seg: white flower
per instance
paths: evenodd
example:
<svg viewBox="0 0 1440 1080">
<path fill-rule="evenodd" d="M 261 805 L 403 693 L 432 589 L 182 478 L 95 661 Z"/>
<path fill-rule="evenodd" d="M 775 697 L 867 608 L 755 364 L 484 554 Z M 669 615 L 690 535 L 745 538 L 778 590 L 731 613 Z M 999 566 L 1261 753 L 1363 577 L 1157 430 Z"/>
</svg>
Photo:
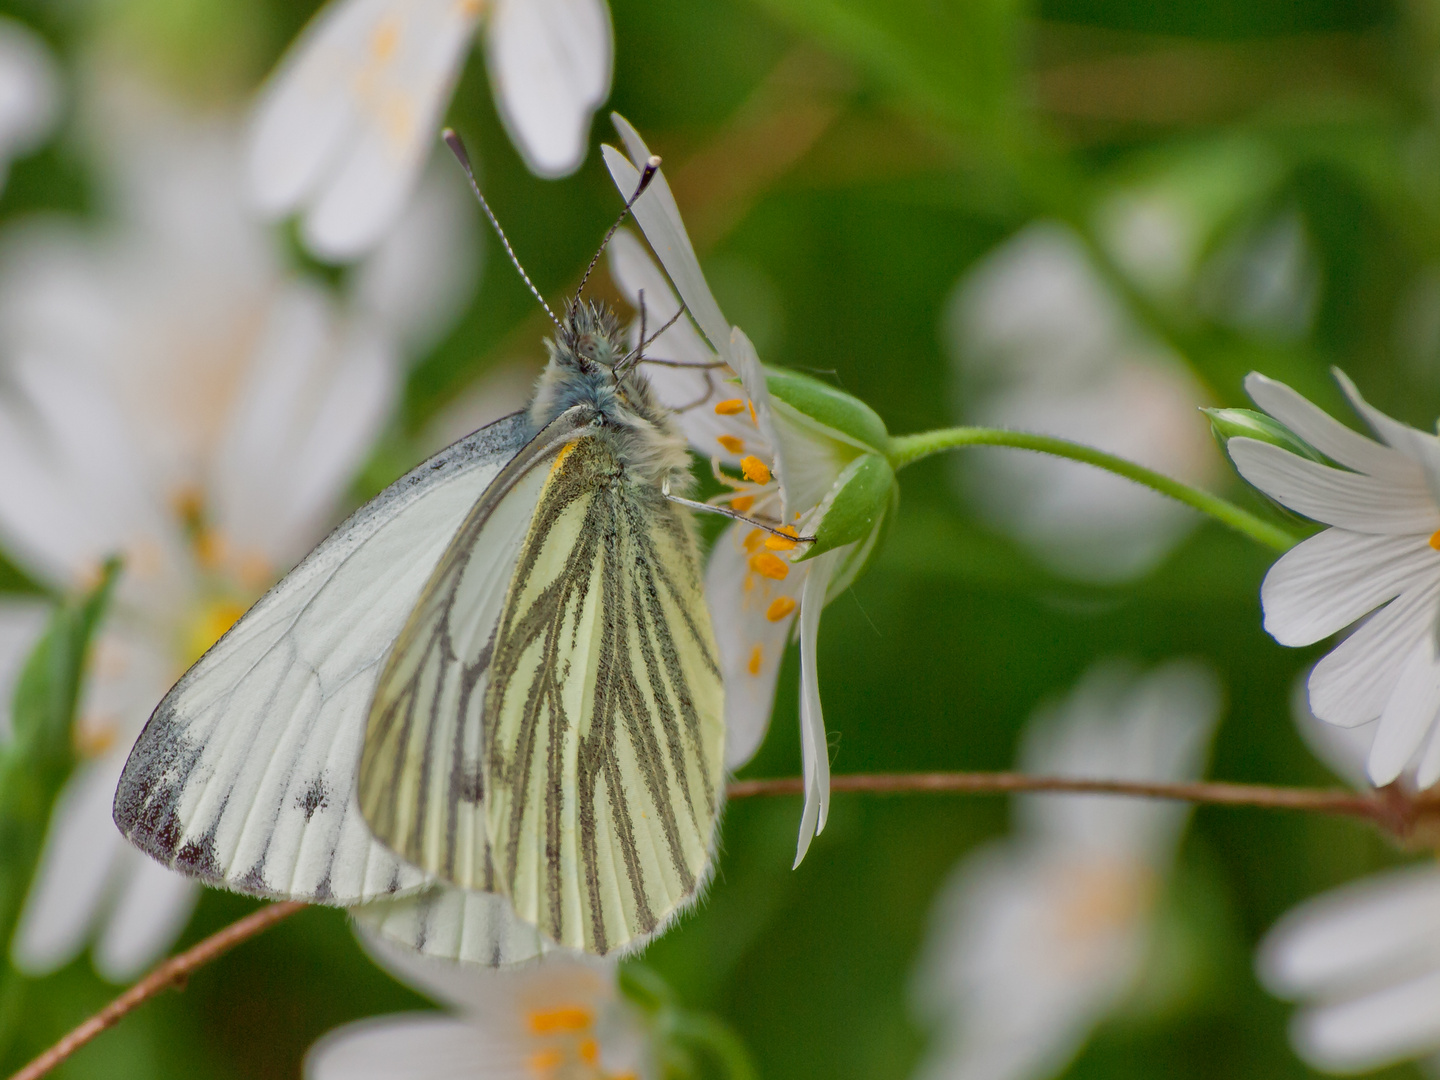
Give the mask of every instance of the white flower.
<svg viewBox="0 0 1440 1080">
<path fill-rule="evenodd" d="M 1260 943 L 1255 967 L 1261 980 L 1275 995 L 1304 1002 L 1290 1023 L 1290 1039 L 1297 1053 L 1314 1068 L 1341 1073 L 1367 1071 L 1409 1059 L 1428 1057 L 1432 1072 L 1440 1072 L 1440 1017 L 1434 1005 L 1440 992 L 1440 867 L 1429 861 L 1367 877 L 1304 902 L 1281 918 Z M 1358 788 L 1369 788 L 1364 764 L 1378 729 L 1376 722 L 1344 729 L 1319 721 L 1307 707 L 1303 683 L 1297 683 L 1291 709 L 1298 730 L 1312 750 L 1339 776 Z"/>
<path fill-rule="evenodd" d="M 453 1013 L 420 1012 L 373 1018 L 344 1026 L 326 1035 L 308 1053 L 304 1070 L 308 1080 L 491 1080 L 533 1080 L 633 1080 L 654 1075 L 645 1029 L 635 1011 L 619 996 L 614 965 L 568 958 L 547 958 L 524 967 L 496 970 L 470 964 L 449 963 L 401 951 L 371 937 L 366 944 L 372 955 L 399 978 L 453 1008 Z"/>
<path fill-rule="evenodd" d="M 968 423 L 1017 429 L 1065 438 L 1124 457 L 1191 484 L 1205 485 L 1217 476 L 1219 459 L 1198 406 L 1207 396 L 1180 360 L 1139 330 L 1094 267 L 1079 238 L 1061 225 L 1043 223 L 1031 226 L 984 259 L 958 283 L 948 306 L 947 337 L 957 371 L 961 411 Z M 1193 511 L 1129 481 L 1091 467 L 1045 455 L 993 449 L 966 459 L 961 468 L 984 513 L 1060 572 L 1094 580 L 1124 579 L 1149 571 L 1200 521 Z"/>
<path fill-rule="evenodd" d="M 1304 1001 L 1290 1024 L 1290 1039 L 1299 1056 L 1315 1068 L 1342 1073 L 1365 1072 L 1410 1059 L 1428 1058 L 1433 1070 L 1440 1070 L 1440 904 L 1440 867 L 1430 861 L 1370 876 L 1311 899 L 1286 914 L 1262 941 L 1256 965 L 1262 981 L 1277 996 Z"/>
<path fill-rule="evenodd" d="M 272 216 L 303 210 L 303 237 L 322 258 L 350 259 L 366 251 L 386 232 L 404 206 L 437 139 L 440 123 L 478 27 L 484 19 L 487 65 L 501 118 L 531 170 L 547 178 L 569 174 L 584 160 L 592 112 L 609 94 L 612 62 L 611 20 L 602 0 L 398 0 L 331 0 L 295 42 L 264 90 L 256 112 L 248 156 L 249 187 L 258 207 Z"/>
<path fill-rule="evenodd" d="M 633 237 L 619 232 L 610 247 L 612 276 L 638 310 L 643 290 L 646 331 L 651 335 L 681 310 L 665 274 L 678 292 L 691 318 L 682 318 L 647 348 L 647 357 L 697 366 L 647 365 L 646 375 L 695 448 L 734 491 L 720 501 L 737 512 L 783 524 L 801 535 L 812 535 L 824 519 L 837 484 L 857 458 L 874 453 L 874 448 L 816 420 L 773 395 L 750 340 L 724 318 L 705 280 L 666 180 L 660 173 L 634 207 L 634 214 L 665 269 L 663 276 Z M 768 727 L 778 673 L 787 639 L 795 632 L 801 648 L 800 721 L 806 796 L 795 865 L 826 822 L 829 799 L 829 757 L 819 693 L 816 648 L 823 605 L 851 582 L 878 541 L 879 521 L 864 538 L 799 562 L 803 549 L 742 521 L 730 526 L 718 539 L 707 566 L 706 585 L 726 689 L 727 767 L 737 770 L 758 750 Z M 617 186 L 627 199 L 650 152 L 632 126 L 615 118 L 631 159 L 607 145 L 603 152 Z"/>
<path fill-rule="evenodd" d="M 1261 590 L 1265 629 L 1284 646 L 1311 645 L 1367 615 L 1371 616 L 1315 666 L 1308 683 L 1310 708 L 1321 720 L 1347 727 L 1380 719 L 1368 760 L 1368 776 L 1378 785 L 1388 784 L 1411 766 L 1422 789 L 1440 780 L 1440 742 L 1435 722 L 1440 706 L 1440 661 L 1435 644 L 1440 605 L 1440 439 L 1391 419 L 1368 405 L 1344 374 L 1334 373 L 1351 402 L 1382 442 L 1374 441 L 1341 424 L 1287 386 L 1252 372 L 1245 385 L 1255 403 L 1336 465 L 1314 461 L 1268 443 L 1248 438 L 1232 438 L 1226 448 L 1243 478 L 1293 511 L 1331 526 L 1282 555 L 1267 574 Z"/>
<path fill-rule="evenodd" d="M 37 148 L 52 131 L 59 116 L 62 95 L 59 74 L 49 49 L 38 35 L 16 20 L 0 17 L 0 188 L 3 186 L 11 161 Z"/>
<path fill-rule="evenodd" d="M 121 839 L 109 817 L 117 777 L 137 731 L 173 681 L 269 584 L 322 536 L 394 401 L 401 365 L 396 339 L 415 332 L 400 298 L 379 314 L 339 297 L 289 269 L 272 234 L 249 219 L 236 186 L 238 141 L 223 124 L 186 117 L 133 84 L 113 83 L 95 99 L 95 126 L 115 187 L 114 227 L 100 234 L 54 220 L 15 227 L 0 248 L 0 536 L 8 552 L 37 579 L 61 590 L 84 584 L 112 552 L 125 558 L 114 606 L 97 641 L 75 735 L 83 763 L 62 794 L 12 952 L 25 971 L 43 973 L 71 959 L 98 926 L 95 965 L 110 978 L 125 980 L 171 943 L 195 901 L 196 885 L 144 857 Z M 420 280 L 414 290 L 446 289 L 444 282 Z"/>
<path fill-rule="evenodd" d="M 1061 1072 L 1100 1021 L 1134 988 L 1145 960 L 1154 908 L 1189 812 L 1182 804 L 1112 797 L 1031 795 L 1016 800 L 1017 835 L 976 850 L 957 867 L 937 898 L 914 986 L 915 1010 L 937 1036 L 919 1075 L 952 1080 L 1038 1080 Z M 1173 780 L 1194 778 L 1201 771 L 1220 706 L 1219 689 L 1211 673 L 1191 663 L 1176 660 L 1142 675 L 1112 662 L 1092 669 L 1065 701 L 1036 713 L 1027 728 L 1019 766 L 1027 773 L 1098 778 Z"/>
</svg>

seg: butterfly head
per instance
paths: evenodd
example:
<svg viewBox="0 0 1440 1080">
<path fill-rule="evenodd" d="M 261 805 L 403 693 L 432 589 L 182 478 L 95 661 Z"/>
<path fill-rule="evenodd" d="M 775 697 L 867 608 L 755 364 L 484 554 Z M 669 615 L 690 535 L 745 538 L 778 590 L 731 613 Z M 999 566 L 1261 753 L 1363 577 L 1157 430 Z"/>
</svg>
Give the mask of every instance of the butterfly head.
<svg viewBox="0 0 1440 1080">
<path fill-rule="evenodd" d="M 577 299 L 567 306 L 552 339 L 546 342 L 549 359 L 530 409 L 531 424 L 537 431 L 563 412 L 577 405 L 592 409 L 605 437 L 613 441 L 620 459 L 647 480 L 671 479 L 672 486 L 683 486 L 690 473 L 685 441 L 675 428 L 669 410 L 659 403 L 645 377 L 637 370 L 618 317 L 608 305 Z"/>
</svg>

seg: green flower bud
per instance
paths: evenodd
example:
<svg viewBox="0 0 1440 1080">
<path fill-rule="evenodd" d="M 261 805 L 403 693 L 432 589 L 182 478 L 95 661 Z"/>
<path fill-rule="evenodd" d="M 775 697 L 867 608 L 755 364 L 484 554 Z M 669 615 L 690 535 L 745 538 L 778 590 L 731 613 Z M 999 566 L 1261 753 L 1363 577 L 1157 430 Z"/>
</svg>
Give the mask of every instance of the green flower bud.
<svg viewBox="0 0 1440 1080">
<path fill-rule="evenodd" d="M 1265 442 L 1318 463 L 1327 463 L 1327 458 L 1267 414 L 1252 410 L 1239 408 L 1224 409 L 1202 408 L 1211 423 L 1212 432 L 1223 449 L 1230 439 L 1243 437 Z"/>
</svg>

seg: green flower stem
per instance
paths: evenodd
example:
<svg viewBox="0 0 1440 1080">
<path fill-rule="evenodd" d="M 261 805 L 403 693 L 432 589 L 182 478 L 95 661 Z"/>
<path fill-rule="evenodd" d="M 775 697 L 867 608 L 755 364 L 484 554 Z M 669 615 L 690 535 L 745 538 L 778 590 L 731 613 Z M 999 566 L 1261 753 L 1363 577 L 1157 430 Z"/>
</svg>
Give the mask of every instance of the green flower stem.
<svg viewBox="0 0 1440 1080">
<path fill-rule="evenodd" d="M 1194 508 L 1261 544 L 1282 552 L 1292 547 L 1298 540 L 1285 530 L 1221 498 L 1129 461 L 1090 447 L 1054 437 L 995 428 L 957 427 L 892 438 L 889 451 L 890 463 L 898 470 L 921 459 L 940 452 L 974 446 L 1001 446 L 1040 452 L 1085 463 L 1119 475 Z"/>
</svg>

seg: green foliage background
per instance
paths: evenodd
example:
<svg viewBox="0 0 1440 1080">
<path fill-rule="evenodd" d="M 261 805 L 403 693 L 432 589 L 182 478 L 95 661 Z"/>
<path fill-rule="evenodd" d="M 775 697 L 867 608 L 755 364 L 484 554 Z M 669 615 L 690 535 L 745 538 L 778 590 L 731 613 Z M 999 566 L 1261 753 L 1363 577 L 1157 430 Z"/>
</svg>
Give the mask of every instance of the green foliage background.
<svg viewBox="0 0 1440 1080">
<path fill-rule="evenodd" d="M 1320 262 L 1322 292 L 1310 335 L 1277 344 L 1212 323 L 1193 305 L 1155 306 L 1114 275 L 1139 317 L 1180 351 L 1220 404 L 1243 405 L 1242 375 L 1257 366 L 1344 414 L 1326 368 L 1341 365 L 1382 409 L 1424 428 L 1440 413 L 1440 361 L 1424 371 L 1396 356 L 1396 309 L 1422 270 L 1440 258 L 1440 9 L 1430 0 L 803 0 L 611 0 L 617 46 L 613 107 L 631 119 L 672 166 L 725 146 L 707 188 L 677 182 L 683 210 L 703 222 L 702 254 L 727 315 L 751 332 L 767 362 L 825 372 L 873 406 L 897 434 L 957 421 L 941 332 L 942 302 L 970 264 L 1029 221 L 1048 216 L 1087 230 L 1098 199 L 1136 173 L 1176 168 L 1226 207 L 1213 242 L 1277 206 L 1299 209 Z M 1260 629 L 1257 589 L 1269 556 L 1213 525 L 1202 528 L 1146 581 L 1113 589 L 1064 583 L 974 519 L 952 488 L 946 462 L 932 460 L 903 473 L 901 513 L 875 569 L 826 612 L 819 659 L 835 771 L 1007 769 L 1020 726 L 1039 700 L 1066 689 L 1096 657 L 1203 656 L 1223 675 L 1229 699 L 1211 767 L 1217 778 L 1285 783 L 1333 782 L 1297 740 L 1288 715 L 1292 679 L 1319 651 L 1281 650 Z M 790 871 L 799 800 L 748 800 L 728 808 L 719 871 L 706 902 L 643 957 L 690 1007 L 715 1011 L 743 1037 L 764 1077 L 901 1078 L 910 1074 L 924 1041 L 907 1016 L 907 985 L 934 889 L 964 852 L 1007 827 L 1003 800 L 837 795 L 831 822 L 798 872 Z M 1250 969 L 1253 944 L 1281 913 L 1305 896 L 1403 857 L 1355 822 L 1207 807 L 1197 812 L 1164 906 L 1158 967 L 1133 1005 L 1103 1026 L 1067 1075 L 1078 1078 L 1285 1078 L 1309 1075 L 1285 1044 L 1286 1007 L 1259 990 Z M 362 957 L 339 912 L 308 911 L 235 952 L 77 1054 L 57 1075 L 72 1078 L 288 1077 L 313 1039 L 345 1020 L 424 1004 Z M 12 0 L 0 4 L 74 59 L 106 32 L 200 96 L 236 95 L 257 82 L 315 6 L 274 0 L 110 0 L 91 4 Z M 596 153 L 573 178 L 545 183 L 527 173 L 499 128 L 480 56 L 472 55 L 449 115 L 480 158 L 487 192 L 542 291 L 560 296 L 575 282 L 618 203 Z M 422 425 L 490 367 L 518 355 L 538 356 L 543 324 L 490 236 L 484 280 L 461 325 L 413 371 L 401 416 L 356 487 L 357 500 L 415 461 Z M 7 1027 L 0 1068 L 16 1067 L 114 994 L 83 960 L 26 988 L 24 1023 Z M 91 214 L 93 178 L 82 144 L 63 137 L 13 169 L 0 219 L 52 208 Z M 745 776 L 798 773 L 795 656 L 789 658 L 769 739 Z M 252 906 L 236 896 L 208 892 L 182 944 L 197 940 Z M 1211 183 L 1195 163 L 1236 145 L 1241 164 Z M 25 589 L 23 575 L 5 567 L 0 588 Z"/>
</svg>

